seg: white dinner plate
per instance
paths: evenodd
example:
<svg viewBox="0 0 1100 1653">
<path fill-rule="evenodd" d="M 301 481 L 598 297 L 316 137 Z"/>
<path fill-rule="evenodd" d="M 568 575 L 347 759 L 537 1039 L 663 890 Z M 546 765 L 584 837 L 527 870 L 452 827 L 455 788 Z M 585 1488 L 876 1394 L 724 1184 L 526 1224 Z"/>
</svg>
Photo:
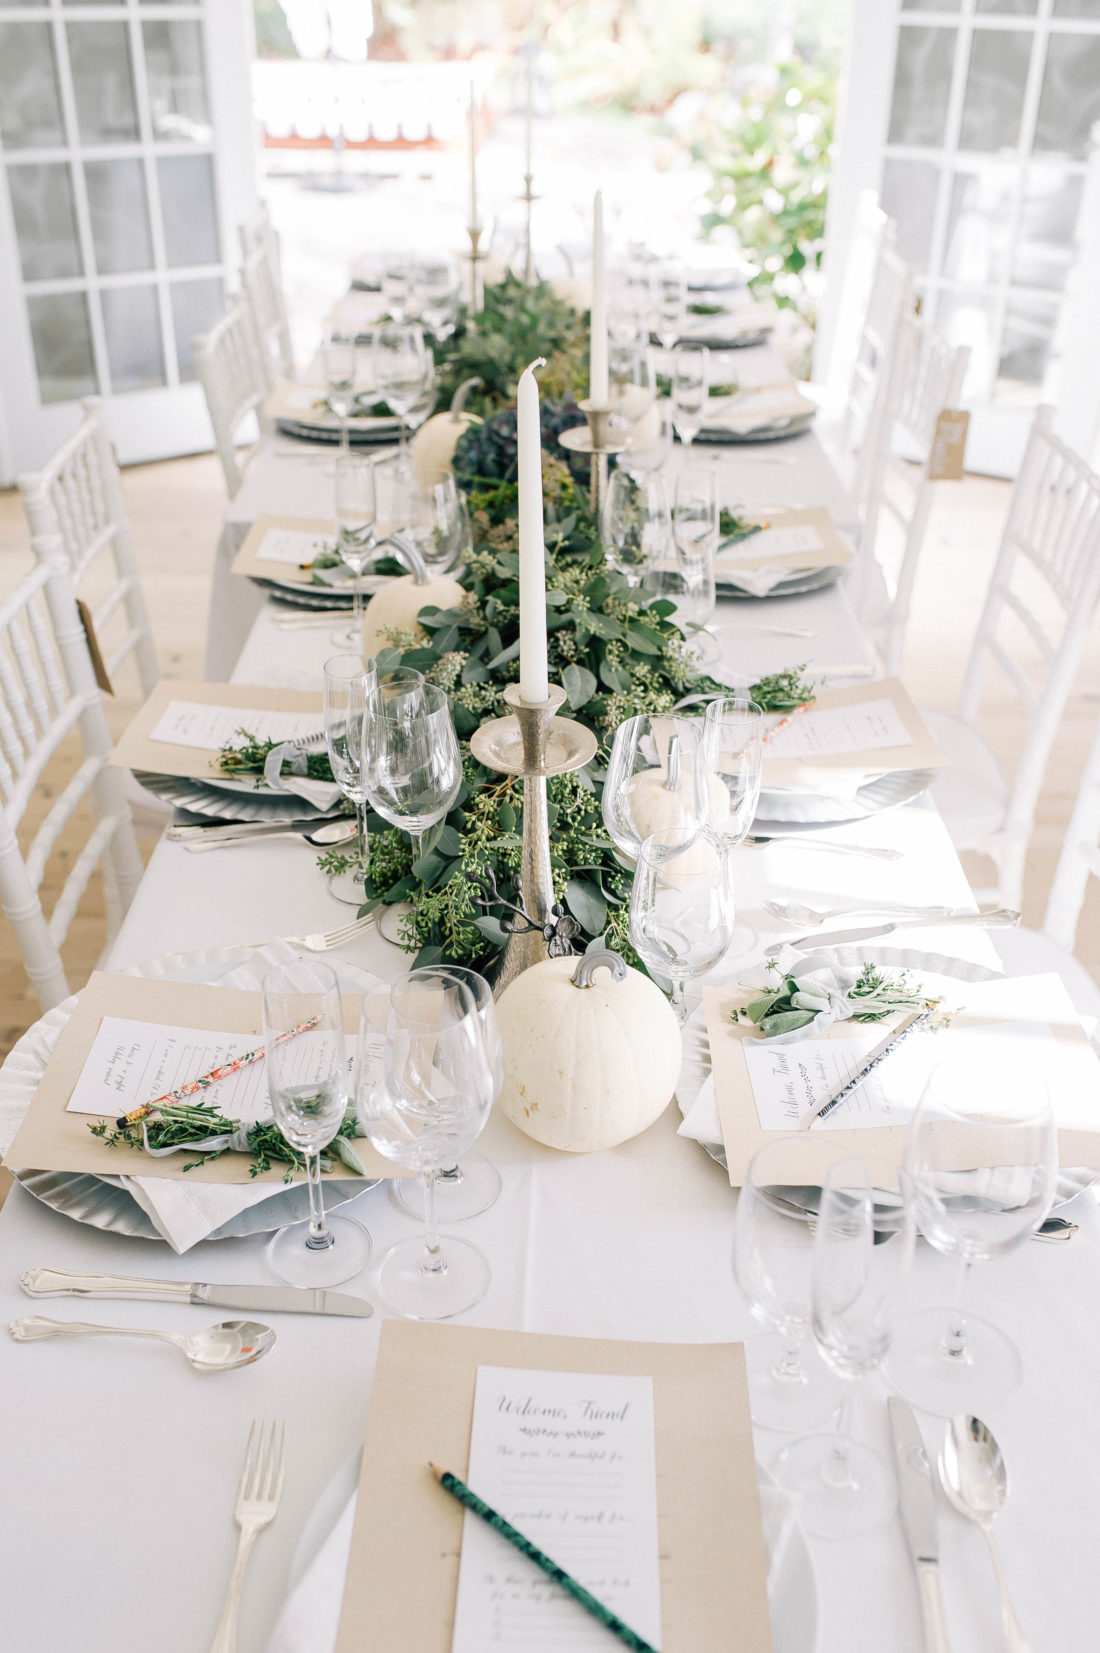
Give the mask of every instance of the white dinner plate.
<svg viewBox="0 0 1100 1653">
<path fill-rule="evenodd" d="M 312 443 L 322 442 L 337 445 L 340 440 L 340 431 L 335 416 L 327 415 L 319 418 L 278 416 L 274 420 L 276 429 L 285 435 L 306 440 Z M 350 419 L 348 423 L 349 440 L 353 447 L 397 443 L 399 435 L 398 420 L 375 417 L 367 419 Z"/>
<path fill-rule="evenodd" d="M 824 567 L 793 572 L 761 596 L 737 584 L 735 573 L 728 569 L 716 570 L 716 590 L 719 595 L 744 600 L 763 600 L 790 595 L 799 595 L 826 588 L 836 583 L 846 570 L 845 565 L 831 565 Z"/>
<path fill-rule="evenodd" d="M 818 1635 L 817 1591 L 812 1561 L 806 1538 L 796 1521 L 788 1535 L 769 1586 L 769 1603 L 772 1620 L 774 1653 L 815 1653 Z M 326 1484 L 306 1518 L 290 1564 L 288 1576 L 288 1594 L 296 1590 L 327 1541 L 358 1487 L 361 1451 L 344 1461 Z M 775 1482 L 766 1469 L 757 1464 L 757 1478 L 760 1486 L 775 1487 Z M 327 1637 L 319 1638 L 313 1653 L 332 1653 Z"/>
<path fill-rule="evenodd" d="M 163 1237 L 119 1179 L 86 1174 L 12 1168 L 12 1174 L 26 1190 L 48 1207 L 87 1226 L 128 1237 L 163 1241 Z M 0 1067 L 0 1112 L 26 1112 L 41 1081 L 49 1058 L 79 1001 L 77 993 L 45 1013 L 18 1041 Z M 167 955 L 122 973 L 143 978 L 179 980 L 211 984 L 261 952 L 255 947 L 234 946 Z M 270 1232 L 309 1217 L 309 1190 L 302 1184 L 292 1187 L 273 1187 L 271 1197 L 237 1214 L 206 1238 L 216 1240 Z M 330 1211 L 378 1185 L 382 1178 L 325 1179 L 325 1208 Z M 333 962 L 343 991 L 361 991 L 363 982 L 354 967 L 337 960 Z"/>
<path fill-rule="evenodd" d="M 760 426 L 741 432 L 722 426 L 708 427 L 704 425 L 695 438 L 696 442 L 711 445 L 735 445 L 747 443 L 759 443 L 782 440 L 801 434 L 809 428 L 816 416 L 816 408 L 772 421 L 762 422 Z"/>
<path fill-rule="evenodd" d="M 850 797 L 845 798 L 794 789 L 773 791 L 762 788 L 752 831 L 765 834 L 773 824 L 787 830 L 792 825 L 814 826 L 848 823 L 868 818 L 907 803 L 927 790 L 938 774 L 938 770 L 901 770 L 879 775 L 862 786 Z"/>
<path fill-rule="evenodd" d="M 188 778 L 135 770 L 133 774 L 139 785 L 164 801 L 193 814 L 228 820 L 273 823 L 279 821 L 304 820 L 330 812 L 318 809 L 298 794 L 258 791 L 245 785 L 240 790 L 237 783 L 214 784 Z"/>
</svg>

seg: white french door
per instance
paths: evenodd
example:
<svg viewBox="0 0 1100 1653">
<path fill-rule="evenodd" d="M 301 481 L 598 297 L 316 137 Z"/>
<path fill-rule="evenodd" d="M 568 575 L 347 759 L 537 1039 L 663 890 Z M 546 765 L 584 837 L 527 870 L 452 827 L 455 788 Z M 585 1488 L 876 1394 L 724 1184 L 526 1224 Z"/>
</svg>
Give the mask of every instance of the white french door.
<svg viewBox="0 0 1100 1653">
<path fill-rule="evenodd" d="M 1084 233 L 1082 207 L 1088 175 L 1098 167 L 1092 130 L 1100 118 L 1100 0 L 860 0 L 854 0 L 848 74 L 826 254 L 830 286 L 839 275 L 861 188 L 877 189 L 883 208 L 898 224 L 898 250 L 916 266 L 923 313 L 951 343 L 971 349 L 964 401 L 972 411 L 967 467 L 1004 475 L 1014 474 L 1035 406 L 1041 401 L 1076 400 L 1076 428 L 1070 437 L 1086 447 L 1100 413 L 1100 384 L 1089 412 L 1074 385 L 1076 327 L 1066 327 L 1067 313 L 1092 308 L 1100 282 L 1095 235 Z"/>
<path fill-rule="evenodd" d="M 245 0 L 0 0 L 0 347 L 0 484 L 42 463 L 78 422 L 77 398 L 94 392 L 106 398 L 112 438 L 123 464 L 209 447 L 210 430 L 191 359 L 190 340 L 220 316 L 237 251 L 235 227 L 255 209 L 255 178 L 250 83 L 252 54 L 251 6 Z"/>
</svg>

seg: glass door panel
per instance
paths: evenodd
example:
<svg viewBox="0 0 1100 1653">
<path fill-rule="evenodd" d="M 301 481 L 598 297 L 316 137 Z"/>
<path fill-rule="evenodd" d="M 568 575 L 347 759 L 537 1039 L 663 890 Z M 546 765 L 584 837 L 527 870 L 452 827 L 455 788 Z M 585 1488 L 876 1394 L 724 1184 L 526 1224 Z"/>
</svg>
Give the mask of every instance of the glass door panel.
<svg viewBox="0 0 1100 1653">
<path fill-rule="evenodd" d="M 136 157 L 132 158 L 85 162 L 84 173 L 97 271 L 103 275 L 153 269 L 153 252 L 143 162 Z"/>
<path fill-rule="evenodd" d="M 69 23 L 66 29 L 70 69 L 76 106 L 80 138 L 84 145 L 124 142 L 138 139 L 139 132 L 128 31 L 125 22 Z"/>
<path fill-rule="evenodd" d="M 1050 37 L 1048 47 L 1035 141 L 1036 151 L 1056 151 L 1079 158 L 1086 156 L 1091 128 L 1100 117 L 1100 35 L 1063 34 Z"/>
<path fill-rule="evenodd" d="M 201 24 L 193 20 L 145 21 L 142 26 L 150 114 L 154 136 L 168 140 L 209 144 L 212 137 L 204 67 Z"/>
<path fill-rule="evenodd" d="M 1025 89 L 1030 62 L 1033 34 L 1014 31 L 987 30 L 976 34 L 972 42 L 958 148 L 987 152 L 1016 147 L 1019 141 Z"/>
<path fill-rule="evenodd" d="M 159 158 L 157 163 L 167 264 L 171 268 L 215 263 L 218 258 L 218 229 L 212 159 L 206 155 L 184 155 Z"/>
<path fill-rule="evenodd" d="M 912 27 L 902 31 L 899 37 L 894 76 L 894 88 L 890 122 L 889 141 L 901 145 L 935 145 L 943 143 L 953 63 L 958 34 L 954 28 Z"/>
<path fill-rule="evenodd" d="M 0 22 L 0 136 L 5 150 L 59 145 L 64 139 L 52 34 L 49 23 L 14 21 Z"/>
<path fill-rule="evenodd" d="M 93 393 L 99 388 L 95 368 L 86 296 L 79 292 L 28 297 L 27 304 L 41 399 L 46 404 L 65 402 Z"/>
<path fill-rule="evenodd" d="M 84 273 L 77 228 L 70 167 L 68 163 L 27 163 L 8 167 L 8 181 L 14 221 L 20 250 L 22 275 L 25 282 L 72 278 Z"/>
</svg>

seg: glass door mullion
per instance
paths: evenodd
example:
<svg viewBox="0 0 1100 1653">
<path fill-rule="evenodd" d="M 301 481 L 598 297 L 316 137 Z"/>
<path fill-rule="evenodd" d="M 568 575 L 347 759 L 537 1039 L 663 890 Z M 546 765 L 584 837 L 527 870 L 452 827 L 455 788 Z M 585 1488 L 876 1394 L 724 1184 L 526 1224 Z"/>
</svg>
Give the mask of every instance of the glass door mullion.
<svg viewBox="0 0 1100 1653">
<path fill-rule="evenodd" d="M 958 147 L 965 96 L 972 32 L 971 22 L 975 0 L 963 0 L 963 11 L 956 17 L 957 33 L 940 159 L 941 163 L 929 250 L 927 274 L 934 290 L 942 271 L 953 181 L 953 159 Z"/>
<path fill-rule="evenodd" d="M 174 388 L 179 385 L 178 363 L 167 278 L 167 261 L 147 75 L 141 17 L 135 0 L 129 0 L 128 22 L 136 101 L 141 138 L 142 154 L 153 257 L 162 353 L 166 384 Z"/>
<path fill-rule="evenodd" d="M 99 395 L 111 395 L 111 378 L 105 333 L 100 306 L 88 280 L 97 270 L 93 232 L 81 150 L 79 125 L 72 79 L 65 23 L 57 0 L 53 0 L 51 24 L 53 32 L 59 93 L 69 150 L 69 163 L 77 230 L 85 279 L 84 292 Z"/>
</svg>

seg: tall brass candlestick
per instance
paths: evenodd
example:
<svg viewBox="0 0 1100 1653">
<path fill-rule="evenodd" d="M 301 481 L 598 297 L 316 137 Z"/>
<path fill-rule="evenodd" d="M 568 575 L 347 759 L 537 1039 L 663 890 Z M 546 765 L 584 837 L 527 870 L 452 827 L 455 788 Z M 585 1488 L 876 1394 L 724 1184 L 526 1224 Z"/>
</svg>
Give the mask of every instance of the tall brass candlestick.
<svg viewBox="0 0 1100 1653">
<path fill-rule="evenodd" d="M 520 901 L 527 914 L 541 926 L 552 924 L 551 909 L 555 901 L 552 878 L 547 797 L 547 777 L 580 769 L 596 755 L 597 737 L 581 723 L 554 715 L 567 697 L 559 685 L 551 685 L 546 703 L 528 704 L 521 699 L 518 685 L 509 685 L 503 695 L 515 714 L 483 724 L 470 739 L 471 752 L 479 763 L 505 774 L 522 775 L 524 788 Z M 540 929 L 510 935 L 501 959 L 493 992 L 499 994 L 520 972 L 548 957 L 548 944 Z"/>
<path fill-rule="evenodd" d="M 535 284 L 536 274 L 533 259 L 532 228 L 532 213 L 533 203 L 537 199 L 532 192 L 533 178 L 532 173 L 527 173 L 524 178 L 525 191 L 521 199 L 526 203 L 525 258 L 524 281 L 529 286 Z"/>
<path fill-rule="evenodd" d="M 484 281 L 482 267 L 487 258 L 487 254 L 479 249 L 482 232 L 481 226 L 469 226 L 467 232 L 470 243 L 470 252 L 465 255 L 470 264 L 469 295 L 470 310 L 472 314 L 480 314 L 484 305 Z"/>
<path fill-rule="evenodd" d="M 591 401 L 587 399 L 577 403 L 588 422 L 585 427 L 575 427 L 560 433 L 559 442 L 571 451 L 590 454 L 590 492 L 593 515 L 599 519 L 608 484 L 608 457 L 626 450 L 629 446 L 629 439 L 625 437 L 621 439 L 613 434 L 613 415 L 611 409 L 594 407 Z"/>
</svg>

